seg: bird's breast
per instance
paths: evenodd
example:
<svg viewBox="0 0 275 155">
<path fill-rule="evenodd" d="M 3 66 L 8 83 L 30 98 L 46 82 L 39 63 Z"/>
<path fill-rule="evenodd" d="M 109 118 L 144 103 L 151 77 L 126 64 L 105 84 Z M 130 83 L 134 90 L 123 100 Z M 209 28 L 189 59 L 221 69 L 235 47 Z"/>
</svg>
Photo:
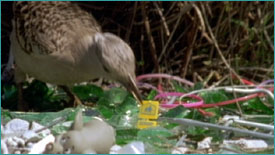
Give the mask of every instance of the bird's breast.
<svg viewBox="0 0 275 155">
<path fill-rule="evenodd" d="M 20 46 L 15 36 L 14 31 L 11 35 L 11 50 L 14 56 L 16 64 L 19 68 L 21 70 L 25 73 L 37 79 L 42 81 L 60 85 L 68 85 L 81 82 L 88 81 L 101 76 L 101 71 L 100 71 L 96 61 L 91 58 L 86 54 L 79 53 L 78 55 L 74 54 L 70 51 L 57 52 L 49 54 L 38 54 L 41 52 L 34 52 L 30 54 L 26 53 Z M 39 48 L 34 46 L 32 50 L 39 50 Z"/>
</svg>

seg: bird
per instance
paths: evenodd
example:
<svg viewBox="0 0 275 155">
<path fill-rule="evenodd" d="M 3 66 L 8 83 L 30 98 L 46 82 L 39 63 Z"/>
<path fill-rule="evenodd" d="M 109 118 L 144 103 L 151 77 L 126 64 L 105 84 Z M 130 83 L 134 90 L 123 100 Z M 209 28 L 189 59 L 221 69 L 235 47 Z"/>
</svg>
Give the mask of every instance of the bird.
<svg viewBox="0 0 275 155">
<path fill-rule="evenodd" d="M 71 91 L 69 87 L 76 83 L 86 82 L 98 78 L 104 78 L 116 81 L 122 84 L 137 99 L 138 103 L 142 103 L 142 98 L 140 93 L 136 84 L 135 65 L 135 56 L 130 46 L 117 35 L 107 32 L 103 32 L 100 26 L 92 15 L 78 6 L 77 4 L 67 1 L 19 1 L 13 3 L 13 9 L 14 17 L 12 21 L 12 31 L 10 36 L 11 44 L 10 49 L 15 61 L 15 82 L 20 87 L 28 75 L 38 80 L 57 85 L 64 89 L 67 94 L 71 97 L 79 104 L 80 100 Z M 22 87 L 19 91 L 19 100 L 22 100 Z M 19 103 L 18 108 L 24 108 L 23 103 Z"/>
</svg>

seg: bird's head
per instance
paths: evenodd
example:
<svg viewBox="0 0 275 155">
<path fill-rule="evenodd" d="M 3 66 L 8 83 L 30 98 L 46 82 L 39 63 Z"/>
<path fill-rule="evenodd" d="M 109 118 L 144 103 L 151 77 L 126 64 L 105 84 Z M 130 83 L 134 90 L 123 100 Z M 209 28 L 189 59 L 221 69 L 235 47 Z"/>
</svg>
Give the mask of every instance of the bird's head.
<svg viewBox="0 0 275 155">
<path fill-rule="evenodd" d="M 95 52 L 99 60 L 105 77 L 108 78 L 115 80 L 121 83 L 127 90 L 133 94 L 135 98 L 140 102 L 138 103 L 142 103 L 142 99 L 136 84 L 135 67 L 135 57 L 132 50 L 127 43 L 126 43 L 116 35 L 109 33 L 96 33 L 94 38 Z"/>
</svg>

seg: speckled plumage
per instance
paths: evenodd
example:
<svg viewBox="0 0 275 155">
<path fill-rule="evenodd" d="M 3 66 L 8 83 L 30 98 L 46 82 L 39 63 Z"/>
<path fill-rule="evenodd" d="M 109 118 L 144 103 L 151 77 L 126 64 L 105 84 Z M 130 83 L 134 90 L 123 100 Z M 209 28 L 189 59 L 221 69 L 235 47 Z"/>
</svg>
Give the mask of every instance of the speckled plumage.
<svg viewBox="0 0 275 155">
<path fill-rule="evenodd" d="M 70 2 L 63 2 L 59 1 L 51 2 L 50 1 L 44 2 L 21 1 L 19 2 L 14 2 L 14 11 L 13 30 L 10 37 L 11 41 L 11 50 L 14 56 L 17 67 L 15 81 L 19 83 L 25 80 L 25 74 L 29 75 L 39 80 L 59 85 L 69 85 L 90 80 L 101 77 L 111 79 L 122 83 L 128 90 L 137 92 L 137 88 L 134 82 L 135 76 L 135 58 L 132 49 L 122 40 L 116 35 L 109 33 L 103 33 L 100 27 L 92 15 L 83 10 L 78 6 Z M 135 95 L 140 95 L 135 93 Z"/>
<path fill-rule="evenodd" d="M 101 32 L 100 27 L 97 23 L 93 16 L 79 8 L 78 6 L 73 4 L 70 2 L 60 2 L 56 1 L 46 2 L 34 2 L 36 1 L 28 2 L 24 1 L 14 2 L 14 10 L 15 24 L 17 32 L 17 38 L 23 40 L 20 43 L 25 52 L 30 53 L 34 52 L 33 50 L 33 46 L 38 46 L 40 50 L 36 52 L 43 54 L 47 54 L 55 52 L 62 52 L 80 38 L 82 37 L 83 33 L 90 33 Z"/>
</svg>

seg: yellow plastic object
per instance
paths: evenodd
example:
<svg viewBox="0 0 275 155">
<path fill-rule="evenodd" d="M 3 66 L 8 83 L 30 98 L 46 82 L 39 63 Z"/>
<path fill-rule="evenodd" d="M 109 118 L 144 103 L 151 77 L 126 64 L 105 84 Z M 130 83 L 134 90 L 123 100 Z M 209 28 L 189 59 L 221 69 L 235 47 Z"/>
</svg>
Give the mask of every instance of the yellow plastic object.
<svg viewBox="0 0 275 155">
<path fill-rule="evenodd" d="M 143 103 L 140 108 L 139 114 L 139 118 L 148 119 L 157 119 L 158 117 L 159 106 L 159 102 L 158 101 L 154 101 L 148 100 L 150 101 L 143 101 Z"/>
<path fill-rule="evenodd" d="M 139 118 L 140 118 L 138 121 L 137 126 L 139 129 L 143 129 L 145 128 L 157 126 L 157 122 L 155 121 L 154 120 L 158 118 L 159 104 L 159 102 L 157 101 L 153 101 L 149 100 L 147 101 L 143 101 L 143 103 L 140 108 L 139 114 Z M 148 120 L 151 119 L 153 120 Z"/>
<path fill-rule="evenodd" d="M 150 128 L 148 127 L 153 127 L 157 126 L 157 122 L 156 121 L 144 120 L 138 120 L 137 126 L 139 129 Z"/>
</svg>

